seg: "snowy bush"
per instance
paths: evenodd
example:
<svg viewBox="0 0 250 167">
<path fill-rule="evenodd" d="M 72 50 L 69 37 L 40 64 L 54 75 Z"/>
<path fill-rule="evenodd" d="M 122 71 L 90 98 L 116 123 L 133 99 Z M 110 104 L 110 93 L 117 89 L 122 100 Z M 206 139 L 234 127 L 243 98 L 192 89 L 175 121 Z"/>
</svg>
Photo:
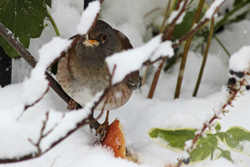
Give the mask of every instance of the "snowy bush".
<svg viewBox="0 0 250 167">
<path fill-rule="evenodd" d="M 82 4 L 75 0 L 59 0 L 39 2 L 25 1 L 20 8 L 16 8 L 12 11 L 11 20 L 16 24 L 27 15 L 27 20 L 32 15 L 39 15 L 36 27 L 30 26 L 25 37 L 20 23 L 20 29 L 8 27 L 5 15 L 9 10 L 6 6 L 15 4 L 13 0 L 0 3 L 0 34 L 11 42 L 17 44 L 18 49 L 13 50 L 1 36 L 0 45 L 4 47 L 6 52 L 13 57 L 26 53 L 24 46 L 39 60 L 32 65 L 34 69 L 27 73 L 23 68 L 13 69 L 13 84 L 0 89 L 0 163 L 20 162 L 9 166 L 13 166 L 46 166 L 104 166 L 139 166 L 137 164 L 120 159 L 115 159 L 112 155 L 112 151 L 99 145 L 91 146 L 95 139 L 88 129 L 89 116 L 105 95 L 129 74 L 137 70 L 146 71 L 145 67 L 153 64 L 157 70 L 150 70 L 141 91 L 135 92 L 128 104 L 123 107 L 112 112 L 112 118 L 118 117 L 125 128 L 127 147 L 137 154 L 139 163 L 143 166 L 163 166 L 175 164 L 179 166 L 183 163 L 190 163 L 205 161 L 209 156 L 211 160 L 222 157 L 226 159 L 212 162 L 207 161 L 194 166 L 217 166 L 222 163 L 238 166 L 243 166 L 242 159 L 245 164 L 250 164 L 250 159 L 224 149 L 225 145 L 232 150 L 250 156 L 248 147 L 250 138 L 249 126 L 247 121 L 248 111 L 247 101 L 249 93 L 243 90 L 249 90 L 249 59 L 250 51 L 249 46 L 230 50 L 238 41 L 232 37 L 227 42 L 224 34 L 217 34 L 223 39 L 221 44 L 223 52 L 234 52 L 229 61 L 229 71 L 224 58 L 215 54 L 210 54 L 206 63 L 208 69 L 204 71 L 203 83 L 201 81 L 199 91 L 202 95 L 197 98 L 190 98 L 189 95 L 192 90 L 189 86 L 195 83 L 198 72 L 197 66 L 201 61 L 200 54 L 193 51 L 206 43 L 211 43 L 211 52 L 218 49 L 216 41 L 211 40 L 214 34 L 212 30 L 216 31 L 221 27 L 245 19 L 248 13 L 246 9 L 250 2 L 233 0 L 230 11 L 224 15 L 217 17 L 218 9 L 224 1 L 217 0 L 207 8 L 202 6 L 198 8 L 198 3 L 194 1 L 175 1 L 171 4 L 164 0 L 148 1 L 143 0 L 131 1 L 121 1 L 105 0 L 102 5 L 97 1 L 90 4 L 86 11 L 81 14 Z M 83 35 L 87 33 L 96 19 L 99 12 L 101 18 L 126 34 L 134 45 L 135 49 L 117 53 L 106 59 L 107 65 L 112 76 L 110 84 L 104 91 L 97 94 L 84 108 L 70 112 L 66 112 L 66 104 L 49 87 L 49 77 L 53 78 L 53 74 L 49 75 L 49 68 L 75 41 L 65 39 L 77 33 Z M 178 55 L 184 55 L 188 53 L 192 61 L 187 63 L 186 70 L 179 70 L 179 77 L 188 76 L 183 79 L 183 88 L 179 99 L 171 101 L 178 71 L 176 67 L 179 63 L 171 63 L 170 60 L 178 61 Z M 51 23 L 54 18 L 62 37 L 55 37 Z M 22 60 L 13 60 L 14 66 L 27 66 Z M 171 69 L 173 73 L 160 73 L 164 65 Z M 44 28 L 42 23 L 46 15 L 50 17 L 50 21 L 44 22 L 49 25 Z M 23 12 L 29 5 L 34 10 L 32 14 Z M 214 21 L 214 29 L 206 25 L 210 20 Z M 149 136 L 158 144 L 167 149 L 159 147 L 146 135 L 149 129 Z M 152 92 L 150 98 L 154 95 L 154 99 L 145 99 L 148 92 Z M 200 9 L 197 22 L 192 19 Z M 183 153 L 180 155 L 166 149 L 174 150 Z M 222 91 L 218 90 L 228 81 L 227 87 L 223 86 Z M 23 162 L 22 161 L 34 158 L 39 159 Z M 193 40 L 190 48 L 186 45 Z M 53 7 L 47 11 L 46 5 Z M 31 75 L 23 80 L 23 75 Z M 150 88 L 151 80 L 155 80 Z M 215 124 L 214 119 L 221 122 Z M 221 120 L 224 114 L 228 116 Z M 239 97 L 239 93 L 246 95 Z M 227 43 L 226 48 L 222 43 Z M 33 24 L 27 21 L 27 25 Z M 11 31 L 5 28 L 5 24 Z M 226 75 L 230 71 L 228 79 Z M 240 30 L 235 27 L 234 31 Z M 41 36 L 37 39 L 30 39 Z M 34 34 L 29 34 L 34 30 Z M 243 32 L 248 33 L 248 29 Z M 15 38 L 19 39 L 20 44 Z M 185 42 L 185 46 L 181 45 Z"/>
</svg>

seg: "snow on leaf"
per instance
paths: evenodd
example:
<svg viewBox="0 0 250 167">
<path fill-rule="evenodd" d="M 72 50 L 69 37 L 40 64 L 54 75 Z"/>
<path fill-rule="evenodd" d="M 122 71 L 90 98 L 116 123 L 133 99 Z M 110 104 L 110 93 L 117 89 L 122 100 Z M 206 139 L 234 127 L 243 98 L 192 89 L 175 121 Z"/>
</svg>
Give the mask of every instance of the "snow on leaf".
<svg viewBox="0 0 250 167">
<path fill-rule="evenodd" d="M 162 147 L 172 150 L 172 151 L 181 152 L 183 151 L 185 146 L 185 142 L 194 138 L 195 136 L 194 134 L 196 130 L 194 129 L 186 128 L 188 129 L 165 129 L 153 128 L 148 131 L 148 133 L 149 135 L 152 140 Z"/>
<path fill-rule="evenodd" d="M 114 75 L 112 78 L 112 84 L 115 84 L 123 80 L 126 76 L 127 75 L 134 71 L 138 70 L 142 67 L 143 63 L 147 61 L 147 60 L 154 61 L 158 59 L 163 56 L 167 56 L 167 54 L 170 58 L 174 53 L 170 41 L 166 41 L 162 43 L 161 42 L 162 35 L 158 35 L 152 39 L 147 43 L 137 48 L 124 51 L 115 54 L 111 56 L 106 58 L 106 60 L 110 74 L 112 74 L 114 70 Z"/>
<path fill-rule="evenodd" d="M 231 127 L 224 133 L 224 137 L 222 141 L 223 142 L 231 149 L 234 151 L 235 151 L 239 152 L 248 156 L 250 156 L 250 131 L 242 127 L 234 126 L 232 127 Z"/>
<path fill-rule="evenodd" d="M 89 4 L 85 11 L 82 14 L 82 16 L 80 22 L 77 27 L 77 32 L 82 35 L 86 34 L 91 27 L 94 22 L 95 19 L 100 10 L 100 3 L 99 1 L 95 1 L 90 3 Z"/>
</svg>

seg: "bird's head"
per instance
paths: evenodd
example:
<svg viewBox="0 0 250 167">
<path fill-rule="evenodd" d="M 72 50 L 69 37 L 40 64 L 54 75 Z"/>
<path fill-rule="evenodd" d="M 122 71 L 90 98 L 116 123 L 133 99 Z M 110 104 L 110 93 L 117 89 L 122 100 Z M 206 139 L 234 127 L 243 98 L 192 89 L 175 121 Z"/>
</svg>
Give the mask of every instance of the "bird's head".
<svg viewBox="0 0 250 167">
<path fill-rule="evenodd" d="M 120 42 L 117 41 L 117 38 L 113 29 L 110 25 L 103 21 L 99 20 L 97 20 L 95 25 L 92 30 L 88 34 L 81 38 L 81 39 L 78 43 L 77 50 L 81 51 L 83 54 L 83 56 L 94 56 L 101 57 L 104 59 L 108 56 L 109 56 L 118 51 L 120 51 Z"/>
</svg>

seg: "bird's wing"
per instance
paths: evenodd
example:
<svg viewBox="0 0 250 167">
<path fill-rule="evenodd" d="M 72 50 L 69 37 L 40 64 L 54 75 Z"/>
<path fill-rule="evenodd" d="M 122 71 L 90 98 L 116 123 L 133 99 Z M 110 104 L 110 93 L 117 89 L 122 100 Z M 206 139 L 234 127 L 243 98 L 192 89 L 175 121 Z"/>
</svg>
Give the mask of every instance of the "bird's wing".
<svg viewBox="0 0 250 167">
<path fill-rule="evenodd" d="M 117 38 L 120 39 L 122 47 L 124 50 L 131 49 L 134 47 L 132 46 L 129 39 L 121 32 L 115 29 L 113 29 Z"/>
<path fill-rule="evenodd" d="M 125 82 L 128 87 L 133 90 L 135 90 L 139 88 L 140 88 L 141 84 L 141 77 L 139 75 L 139 71 L 136 71 L 130 74 L 126 77 Z M 115 29 L 114 30 L 114 31 L 117 37 L 118 38 L 120 39 L 122 47 L 124 50 L 131 49 L 133 48 L 129 40 L 124 34 L 119 31 Z"/>
<path fill-rule="evenodd" d="M 127 76 L 125 82 L 128 87 L 133 90 L 139 89 L 141 85 L 141 77 L 139 75 L 139 71 L 135 71 L 137 72 L 134 72 Z"/>
</svg>

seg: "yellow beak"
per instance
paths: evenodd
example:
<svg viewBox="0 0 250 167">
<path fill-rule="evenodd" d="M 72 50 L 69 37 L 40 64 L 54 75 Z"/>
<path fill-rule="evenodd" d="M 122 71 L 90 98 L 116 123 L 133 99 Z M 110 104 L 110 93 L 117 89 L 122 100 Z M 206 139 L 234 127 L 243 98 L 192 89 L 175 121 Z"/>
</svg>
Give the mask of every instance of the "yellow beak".
<svg viewBox="0 0 250 167">
<path fill-rule="evenodd" d="M 97 40 L 86 40 L 82 42 L 83 44 L 83 45 L 92 47 L 97 46 L 100 44 Z"/>
</svg>

